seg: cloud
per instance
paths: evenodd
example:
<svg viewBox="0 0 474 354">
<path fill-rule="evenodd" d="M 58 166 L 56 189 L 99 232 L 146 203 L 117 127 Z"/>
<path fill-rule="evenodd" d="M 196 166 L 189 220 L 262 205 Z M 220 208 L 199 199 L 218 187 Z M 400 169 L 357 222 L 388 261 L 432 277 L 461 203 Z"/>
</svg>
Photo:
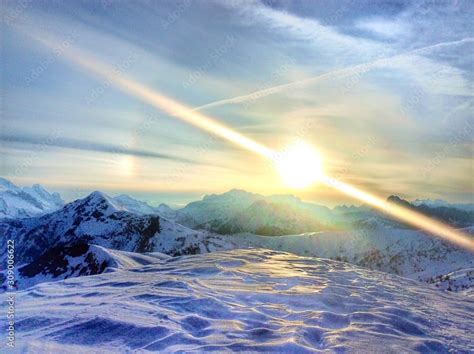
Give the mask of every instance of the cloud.
<svg viewBox="0 0 474 354">
<path fill-rule="evenodd" d="M 177 162 L 196 163 L 191 160 L 177 156 L 131 148 L 124 145 L 119 145 L 75 139 L 71 138 L 57 137 L 53 135 L 49 136 L 34 136 L 9 134 L 0 136 L 0 141 L 7 143 L 24 144 L 47 147 L 54 147 L 78 150 L 86 151 L 101 152 L 120 155 L 126 155 L 146 158 L 163 159 L 177 161 Z"/>
<path fill-rule="evenodd" d="M 400 21 L 396 20 L 390 20 L 383 18 L 372 18 L 360 20 L 356 23 L 356 27 L 362 30 L 367 31 L 381 37 L 386 38 L 391 38 L 396 39 L 401 36 L 405 37 L 412 31 L 409 25 Z"/>
<path fill-rule="evenodd" d="M 470 37 L 455 41 L 439 43 L 421 48 L 419 48 L 389 57 L 385 57 L 362 64 L 354 65 L 339 69 L 334 70 L 312 77 L 297 81 L 270 87 L 247 94 L 216 101 L 193 108 L 197 111 L 230 104 L 238 104 L 259 99 L 271 95 L 294 88 L 313 84 L 325 80 L 340 78 L 362 74 L 374 68 L 386 66 L 392 66 L 402 64 L 407 68 L 411 63 L 409 58 L 416 55 L 419 63 L 422 59 L 425 65 L 431 64 L 430 69 L 434 70 L 435 63 L 427 58 L 418 57 L 417 55 L 447 47 L 474 42 L 474 38 Z M 460 80 L 462 79 L 457 69 L 453 68 Z M 442 65 L 445 72 L 451 67 Z M 433 72 L 432 70 L 428 75 L 428 83 Z"/>
<path fill-rule="evenodd" d="M 319 21 L 313 18 L 307 17 L 301 17 L 286 11 L 282 11 L 263 4 L 257 1 L 245 2 L 238 2 L 236 8 L 247 20 L 255 23 L 262 24 L 274 32 L 276 31 L 282 34 L 301 41 L 307 45 L 309 41 L 310 44 L 326 51 L 337 52 L 341 55 L 358 53 L 361 57 L 366 57 L 376 50 L 381 44 L 368 38 L 357 38 L 340 32 L 335 27 L 324 25 Z M 326 20 L 330 22 L 336 22 L 342 18 L 345 5 L 341 3 L 340 7 L 331 12 Z"/>
</svg>

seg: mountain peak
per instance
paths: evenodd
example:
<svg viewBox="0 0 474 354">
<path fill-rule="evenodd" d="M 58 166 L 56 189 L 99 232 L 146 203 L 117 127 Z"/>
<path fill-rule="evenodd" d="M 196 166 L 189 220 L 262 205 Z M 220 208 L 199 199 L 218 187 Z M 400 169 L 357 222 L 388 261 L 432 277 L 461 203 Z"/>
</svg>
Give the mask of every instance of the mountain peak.
<svg viewBox="0 0 474 354">
<path fill-rule="evenodd" d="M 2 177 L 0 177 L 0 192 L 3 191 L 16 191 L 20 189 L 10 181 Z"/>
<path fill-rule="evenodd" d="M 112 213 L 117 211 L 124 210 L 124 208 L 113 200 L 113 199 L 104 193 L 99 191 L 94 191 L 84 198 L 79 200 L 80 205 L 85 206 L 99 210 L 108 214 Z"/>
<path fill-rule="evenodd" d="M 135 199 L 125 194 L 122 194 L 118 196 L 113 198 L 114 202 L 118 203 L 122 208 L 130 212 L 137 214 L 156 214 L 155 208 L 154 208 L 145 202 Z"/>
<path fill-rule="evenodd" d="M 65 204 L 58 193 L 50 193 L 38 184 L 36 184 L 30 187 L 18 187 L 7 179 L 0 177 L 0 219 L 7 218 L 21 218 L 35 216 L 39 215 L 59 209 Z"/>
<path fill-rule="evenodd" d="M 258 196 L 260 195 L 254 193 L 248 192 L 244 190 L 238 189 L 233 189 L 221 194 L 214 194 L 206 195 L 203 199 L 203 201 L 208 200 L 220 199 L 222 200 L 231 198 L 232 199 L 253 199 L 261 196 Z"/>
<path fill-rule="evenodd" d="M 387 202 L 403 206 L 407 207 L 411 207 L 412 206 L 408 201 L 403 199 L 398 196 L 394 195 L 390 195 L 387 199 Z"/>
<path fill-rule="evenodd" d="M 135 201 L 136 200 L 132 198 L 126 194 L 123 194 L 119 195 L 113 198 L 116 200 L 129 200 L 127 201 L 131 200 Z"/>
</svg>

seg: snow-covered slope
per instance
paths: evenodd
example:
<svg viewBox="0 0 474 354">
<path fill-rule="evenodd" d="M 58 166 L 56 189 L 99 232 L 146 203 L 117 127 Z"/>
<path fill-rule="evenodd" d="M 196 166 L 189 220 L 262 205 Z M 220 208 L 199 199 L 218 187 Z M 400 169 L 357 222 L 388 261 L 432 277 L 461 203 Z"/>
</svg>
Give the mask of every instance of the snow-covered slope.
<svg viewBox="0 0 474 354">
<path fill-rule="evenodd" d="M 16 294 L 16 351 L 21 352 L 41 353 L 118 352 L 205 352 L 254 351 L 305 353 L 326 350 L 333 352 L 473 352 L 474 300 L 451 293 L 437 291 L 433 288 L 407 279 L 367 270 L 342 262 L 301 257 L 285 253 L 265 250 L 236 250 L 236 251 L 172 258 L 136 268 L 42 284 Z M 0 323 L 2 332 L 6 331 L 6 320 Z M 6 303 L 2 302 L 1 307 L 4 314 Z"/>
<path fill-rule="evenodd" d="M 469 268 L 465 269 L 461 269 L 444 275 L 440 275 L 433 277 L 426 277 L 426 281 L 429 283 L 433 283 L 437 287 L 444 290 L 448 290 L 462 293 L 469 296 L 474 296 L 474 268 Z"/>
<path fill-rule="evenodd" d="M 153 207 L 144 202 L 134 199 L 127 195 L 123 194 L 113 198 L 115 202 L 119 203 L 124 209 L 130 212 L 135 213 L 141 215 L 153 214 L 157 214 L 157 210 Z"/>
<path fill-rule="evenodd" d="M 16 269 L 15 277 L 16 283 L 16 289 L 25 289 L 38 283 L 56 281 L 69 278 L 99 274 L 112 269 L 125 269 L 137 267 L 143 265 L 150 264 L 170 257 L 163 254 L 155 253 L 144 254 L 107 249 L 100 246 L 91 245 L 82 240 L 74 242 L 61 244 L 52 247 L 48 249 L 42 254 L 31 262 Z M 0 275 L 3 285 L 5 277 L 5 270 Z"/>
<path fill-rule="evenodd" d="M 222 236 L 216 236 L 204 231 L 195 231 L 155 215 L 139 215 L 126 211 L 120 203 L 100 192 L 93 192 L 87 197 L 68 204 L 58 211 L 40 217 L 18 220 L 9 220 L 0 222 L 0 232 L 4 237 L 15 240 L 15 253 L 17 265 L 27 264 L 33 261 L 53 247 L 82 240 L 86 243 L 124 251 L 143 252 L 157 251 L 173 255 L 205 252 L 230 247 Z M 6 255 L 6 247 L 0 251 L 0 260 L 4 262 Z"/>
<path fill-rule="evenodd" d="M 176 211 L 167 205 L 162 203 L 157 207 L 151 206 L 145 202 L 137 200 L 127 195 L 123 194 L 113 198 L 115 202 L 119 203 L 124 209 L 132 213 L 140 215 L 158 215 L 169 220 L 173 220 L 176 219 Z"/>
<path fill-rule="evenodd" d="M 171 220 L 175 220 L 177 216 L 177 212 L 169 206 L 166 204 L 162 203 L 156 208 L 156 212 L 161 216 L 167 219 Z"/>
<path fill-rule="evenodd" d="M 474 254 L 441 241 L 420 231 L 414 230 L 378 227 L 370 230 L 356 230 L 344 232 L 324 232 L 282 236 L 261 236 L 250 234 L 241 234 L 228 236 L 229 240 L 241 247 L 259 247 L 283 251 L 305 256 L 313 256 L 345 261 L 366 268 L 378 270 L 426 282 L 433 282 L 432 279 L 444 276 L 454 271 L 474 267 Z M 474 282 L 465 280 L 464 286 L 473 286 Z M 465 233 L 469 233 L 474 237 L 473 229 L 464 229 Z M 460 290 L 452 286 L 451 290 Z"/>
<path fill-rule="evenodd" d="M 9 181 L 0 177 L 0 219 L 24 218 L 41 215 L 61 208 L 64 204 L 64 202 L 61 198 L 58 193 L 49 193 L 44 188 L 37 184 L 29 187 L 20 188 Z"/>
</svg>

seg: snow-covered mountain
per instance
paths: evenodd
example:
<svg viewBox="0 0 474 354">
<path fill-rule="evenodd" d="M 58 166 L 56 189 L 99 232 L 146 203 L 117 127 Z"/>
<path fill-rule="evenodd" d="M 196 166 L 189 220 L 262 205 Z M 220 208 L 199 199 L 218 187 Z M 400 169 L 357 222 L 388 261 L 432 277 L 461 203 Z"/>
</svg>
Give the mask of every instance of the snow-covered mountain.
<svg viewBox="0 0 474 354">
<path fill-rule="evenodd" d="M 406 208 L 414 210 L 420 213 L 441 221 L 447 224 L 457 227 L 468 227 L 474 225 L 474 211 L 464 210 L 450 205 L 446 206 L 430 206 L 425 204 L 415 205 L 397 196 L 390 196 L 387 200 L 392 203 L 398 204 Z"/>
<path fill-rule="evenodd" d="M 366 353 L 408 352 L 465 353 L 473 352 L 474 300 L 451 293 L 438 291 L 433 287 L 407 279 L 361 268 L 343 262 L 303 257 L 281 252 L 253 249 L 179 257 L 156 261 L 134 268 L 122 269 L 98 275 L 40 284 L 23 291 L 16 292 L 16 351 L 33 353 L 126 352 L 197 352 L 216 351 L 308 353 L 317 351 Z M 0 325 L 5 333 L 7 324 L 4 320 Z M 6 303 L 2 301 L 2 311 L 6 313 Z"/>
<path fill-rule="evenodd" d="M 227 247 L 226 241 L 205 231 L 195 231 L 155 215 L 140 215 L 129 212 L 117 201 L 100 192 L 93 192 L 84 199 L 80 199 L 66 205 L 58 211 L 38 217 L 18 220 L 7 220 L 0 223 L 0 231 L 6 238 L 15 240 L 15 253 L 17 264 L 22 265 L 32 262 L 55 246 L 68 245 L 80 241 L 113 249 L 143 253 L 156 251 L 173 255 L 207 252 L 215 249 Z M 4 262 L 6 255 L 6 248 L 3 248 L 0 259 Z"/>
<path fill-rule="evenodd" d="M 248 232 L 263 235 L 281 235 L 320 231 L 354 229 L 371 229 L 382 225 L 397 228 L 409 227 L 368 206 L 352 207 L 340 206 L 333 209 L 312 203 L 304 202 L 293 196 L 287 195 L 264 196 L 239 190 L 232 190 L 224 194 L 205 196 L 202 201 L 192 202 L 185 207 L 175 212 L 176 220 L 183 225 L 197 229 L 204 229 L 223 234 L 230 234 L 242 232 Z M 424 204 L 414 205 L 396 196 L 389 196 L 388 202 L 399 204 L 456 227 L 467 227 L 474 224 L 474 212 L 457 208 L 453 206 L 429 206 Z"/>
<path fill-rule="evenodd" d="M 177 212 L 169 206 L 166 204 L 162 203 L 156 208 L 156 212 L 161 216 L 167 219 L 171 220 L 175 220 L 177 216 Z"/>
<path fill-rule="evenodd" d="M 419 206 L 424 205 L 432 208 L 441 207 L 455 208 L 460 210 L 469 211 L 474 211 L 474 203 L 450 203 L 446 201 L 439 199 L 432 200 L 430 199 L 417 199 L 411 203 L 414 204 L 412 205 Z"/>
<path fill-rule="evenodd" d="M 306 203 L 293 196 L 287 195 L 264 196 L 235 189 L 220 195 L 213 195 L 205 196 L 202 201 L 192 202 L 185 207 L 176 211 L 176 220 L 186 226 L 199 229 L 208 229 L 221 234 L 244 232 L 249 232 L 267 235 L 278 235 L 301 232 L 310 230 L 314 231 L 333 228 L 332 215 L 329 208 L 310 203 Z"/>
<path fill-rule="evenodd" d="M 124 209 L 130 212 L 141 215 L 157 214 L 157 209 L 149 205 L 145 202 L 140 201 L 130 197 L 130 196 L 123 194 L 113 198 L 115 202 L 116 202 Z"/>
<path fill-rule="evenodd" d="M 65 204 L 58 193 L 50 193 L 38 184 L 28 187 L 21 188 L 15 185 L 6 179 L 0 177 L 0 219 L 24 218 L 41 215 L 61 208 Z"/>
<path fill-rule="evenodd" d="M 125 194 L 123 194 L 113 198 L 122 208 L 132 213 L 140 215 L 158 215 L 166 219 L 171 220 L 176 219 L 176 211 L 174 210 L 166 204 L 162 203 L 157 207 L 151 206 L 145 202 L 135 199 Z"/>
<path fill-rule="evenodd" d="M 205 196 L 202 200 L 190 203 L 183 208 L 178 210 L 176 220 L 183 225 L 194 228 L 200 225 L 206 225 L 216 220 L 221 221 L 226 221 L 249 206 L 254 202 L 261 199 L 262 196 L 240 190 L 235 189 L 220 195 L 213 194 Z"/>
<path fill-rule="evenodd" d="M 210 229 L 222 234 L 233 234 L 243 232 L 250 232 L 262 235 L 283 235 L 299 233 L 309 230 L 327 230 L 333 228 L 330 221 L 328 223 L 329 210 L 322 212 L 315 211 L 314 209 L 305 208 L 300 205 L 289 205 L 288 201 L 274 201 L 260 200 L 255 202 L 243 211 L 238 213 L 221 224 L 218 219 L 210 223 Z M 199 224 L 198 228 L 202 227 Z"/>
</svg>

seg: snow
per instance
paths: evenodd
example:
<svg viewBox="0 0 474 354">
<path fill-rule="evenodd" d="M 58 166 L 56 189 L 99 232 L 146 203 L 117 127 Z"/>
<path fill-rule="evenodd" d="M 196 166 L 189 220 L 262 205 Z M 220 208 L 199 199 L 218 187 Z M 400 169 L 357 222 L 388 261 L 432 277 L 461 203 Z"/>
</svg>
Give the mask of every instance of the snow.
<svg viewBox="0 0 474 354">
<path fill-rule="evenodd" d="M 136 200 L 127 195 L 123 194 L 113 198 L 115 202 L 119 203 L 125 210 L 141 215 L 153 214 L 157 214 L 157 210 L 151 206 L 144 202 Z"/>
<path fill-rule="evenodd" d="M 0 219 L 5 219 L 24 218 L 41 215 L 50 212 L 54 211 L 62 207 L 64 203 L 58 193 L 49 193 L 44 188 L 37 184 L 36 184 L 31 187 L 26 187 L 20 188 L 9 181 L 0 177 Z"/>
<path fill-rule="evenodd" d="M 439 199 L 432 200 L 430 199 L 417 199 L 411 203 L 416 206 L 425 205 L 429 207 L 445 207 L 456 208 L 461 210 L 470 211 L 474 211 L 474 203 L 461 203 L 453 204 L 443 200 Z"/>
<path fill-rule="evenodd" d="M 474 268 L 465 268 L 467 269 L 462 269 L 443 275 L 439 275 L 435 277 L 426 278 L 427 282 L 435 284 L 439 288 L 445 290 L 449 290 L 453 291 L 458 292 L 467 296 L 474 296 Z"/>
<path fill-rule="evenodd" d="M 287 352 L 311 352 L 320 350 L 362 352 L 403 352 L 412 351 L 435 352 L 474 352 L 474 341 L 472 337 L 474 300 L 451 293 L 438 291 L 432 287 L 410 280 L 380 272 L 367 270 L 342 262 L 298 256 L 286 253 L 261 249 L 249 249 L 170 258 L 151 257 L 151 262 L 134 268 L 118 269 L 112 272 L 50 283 L 43 283 L 16 293 L 16 351 L 21 352 L 142 352 L 264 351 Z M 1 322 L 2 334 L 6 324 Z"/>
<path fill-rule="evenodd" d="M 434 283 L 433 278 L 441 277 L 455 271 L 474 267 L 474 254 L 441 241 L 435 237 L 416 230 L 380 227 L 372 230 L 356 230 L 341 232 L 326 232 L 306 233 L 298 235 L 274 236 L 261 236 L 250 234 L 240 234 L 227 236 L 228 240 L 242 247 L 259 247 L 288 252 L 303 256 L 310 256 L 341 260 L 367 268 L 386 272 L 425 282 Z M 474 286 L 474 281 L 466 277 L 465 287 Z M 473 238 L 471 227 L 463 230 Z M 459 289 L 452 286 L 451 290 Z"/>
</svg>

